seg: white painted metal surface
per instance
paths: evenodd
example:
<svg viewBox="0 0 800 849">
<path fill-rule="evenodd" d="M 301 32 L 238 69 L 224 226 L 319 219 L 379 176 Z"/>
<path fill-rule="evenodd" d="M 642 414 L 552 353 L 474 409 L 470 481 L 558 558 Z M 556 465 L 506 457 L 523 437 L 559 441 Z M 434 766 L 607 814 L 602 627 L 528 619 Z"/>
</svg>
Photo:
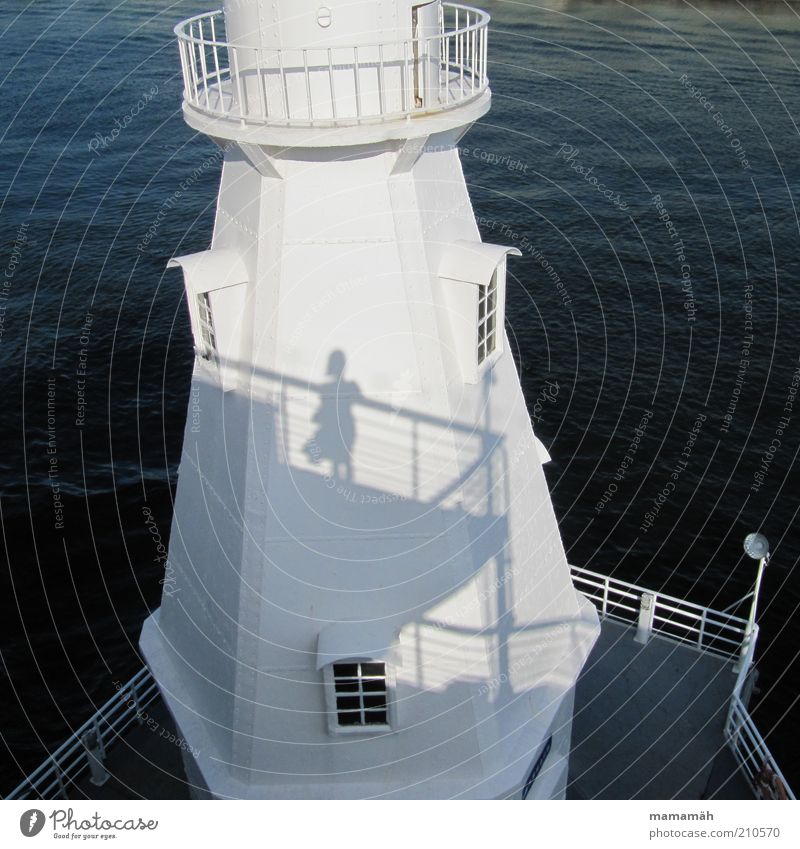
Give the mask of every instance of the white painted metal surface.
<svg viewBox="0 0 800 849">
<path fill-rule="evenodd" d="M 560 797 L 566 786 L 574 683 L 599 631 L 596 612 L 574 591 L 516 369 L 504 338 L 505 259 L 515 246 L 482 246 L 456 148 L 468 125 L 487 110 L 486 13 L 450 4 L 381 0 L 332 7 L 323 15 L 315 3 L 229 0 L 222 41 L 218 15 L 198 18 L 178 27 L 186 77 L 185 119 L 217 140 L 227 140 L 212 248 L 202 260 L 183 259 L 182 268 L 198 350 L 170 544 L 171 582 L 160 609 L 144 626 L 141 645 L 182 735 L 199 755 L 186 761 L 190 780 L 218 797 L 503 797 L 521 795 L 526 777 L 549 739 L 548 759 L 527 798 Z M 330 657 L 348 646 L 362 646 L 355 663 L 387 658 L 391 727 L 343 736 L 331 721 Z M 240 257 L 248 276 L 230 279 L 231 251 Z M 393 634 L 392 646 L 368 646 L 377 632 Z M 291 143 L 281 144 L 274 128 L 291 132 Z M 486 342 L 478 355 L 479 326 Z"/>
<path fill-rule="evenodd" d="M 158 695 L 155 682 L 148 668 L 143 668 L 89 719 L 62 745 L 8 795 L 8 799 L 38 798 L 47 799 L 66 796 L 66 788 L 81 777 L 88 769 L 88 759 L 81 740 L 86 731 L 99 731 L 104 747 L 111 746 Z M 743 665 L 734 681 L 730 707 L 725 726 L 725 740 L 754 790 L 767 797 L 797 799 L 742 700 L 743 689 L 752 670 L 759 626 L 755 626 L 751 639 L 742 641 L 739 651 L 730 652 L 731 657 L 739 653 L 743 659 Z M 580 579 L 589 579 L 596 585 L 601 577 L 604 592 L 593 595 L 595 602 L 601 608 L 604 594 L 609 599 L 612 592 L 605 592 L 606 584 L 612 582 L 635 598 L 642 588 L 601 574 L 572 566 L 573 579 L 586 590 Z M 367 631 L 366 638 L 375 645 L 391 642 L 391 634 L 385 630 Z M 705 607 L 705 620 L 725 621 L 728 615 L 724 612 Z M 674 597 L 666 597 L 671 607 L 690 603 Z M 609 612 L 611 618 L 632 621 L 630 616 L 619 616 Z M 329 644 L 326 637 L 320 648 L 324 655 Z M 339 649 L 331 649 L 331 657 L 340 657 Z M 640 595 L 652 596 L 657 594 L 648 589 Z M 680 640 L 684 647 L 694 649 L 684 640 Z M 668 633 L 659 635 L 672 640 L 672 635 Z M 352 640 L 364 636 L 353 633 Z"/>
<path fill-rule="evenodd" d="M 326 27 L 308 32 L 301 26 L 303 15 L 297 14 L 275 33 L 255 22 L 233 28 L 241 32 L 239 43 L 226 40 L 225 14 L 220 10 L 192 17 L 176 27 L 183 72 L 185 104 L 209 116 L 252 124 L 304 127 L 359 124 L 376 120 L 397 120 L 417 114 L 431 114 L 458 106 L 478 97 L 487 89 L 487 40 L 489 16 L 480 10 L 453 3 L 429 3 L 434 13 L 433 26 L 396 30 L 388 40 L 369 40 L 369 35 L 351 43 Z M 363 31 L 363 21 L 347 34 L 354 39 Z"/>
</svg>

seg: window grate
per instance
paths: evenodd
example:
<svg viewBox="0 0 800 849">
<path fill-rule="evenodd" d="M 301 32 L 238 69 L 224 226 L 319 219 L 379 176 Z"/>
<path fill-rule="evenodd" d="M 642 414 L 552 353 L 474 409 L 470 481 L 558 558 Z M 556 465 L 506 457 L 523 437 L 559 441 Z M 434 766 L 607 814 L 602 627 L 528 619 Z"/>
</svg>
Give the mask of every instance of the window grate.
<svg viewBox="0 0 800 849">
<path fill-rule="evenodd" d="M 197 296 L 200 334 L 203 350 L 202 354 L 205 358 L 210 359 L 214 358 L 216 354 L 216 337 L 211 309 L 209 293 L 205 292 Z"/>
<path fill-rule="evenodd" d="M 488 285 L 479 285 L 478 314 L 478 332 L 477 336 L 478 364 L 482 363 L 497 349 L 497 272 L 495 272 Z"/>
<path fill-rule="evenodd" d="M 340 727 L 388 725 L 388 696 L 385 663 L 374 662 L 358 663 L 333 663 L 333 675 L 337 720 Z"/>
</svg>

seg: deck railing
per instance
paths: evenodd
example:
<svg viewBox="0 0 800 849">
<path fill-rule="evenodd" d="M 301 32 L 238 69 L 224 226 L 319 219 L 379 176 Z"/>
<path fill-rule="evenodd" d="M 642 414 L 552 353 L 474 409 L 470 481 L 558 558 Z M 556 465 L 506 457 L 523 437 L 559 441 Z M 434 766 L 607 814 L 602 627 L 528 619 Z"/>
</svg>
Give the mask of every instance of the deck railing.
<svg viewBox="0 0 800 849">
<path fill-rule="evenodd" d="M 121 688 L 62 745 L 51 753 L 48 758 L 4 798 L 11 799 L 37 798 L 41 799 L 68 798 L 68 790 L 80 776 L 93 766 L 101 769 L 106 750 L 136 721 L 142 722 L 142 711 L 160 694 L 149 669 L 143 668 Z"/>
<path fill-rule="evenodd" d="M 746 620 L 586 569 L 571 566 L 571 573 L 576 588 L 593 601 L 601 615 L 634 625 L 643 637 L 653 633 L 698 650 L 711 652 L 731 660 L 738 657 L 738 669 L 724 730 L 725 739 L 756 795 L 765 798 L 795 800 L 795 796 L 743 702 L 742 695 L 752 667 L 758 632 L 757 626 L 746 636 Z M 11 799 L 67 797 L 68 788 L 88 769 L 101 766 L 106 750 L 135 721 L 141 722 L 144 710 L 158 695 L 157 686 L 148 669 L 143 668 L 5 798 Z"/>
<path fill-rule="evenodd" d="M 760 798 L 771 799 L 796 800 L 795 795 L 782 773 L 777 763 L 744 704 L 738 694 L 733 694 L 725 729 L 725 738 L 742 770 Z"/>
<path fill-rule="evenodd" d="M 653 633 L 694 649 L 715 654 L 736 662 L 734 668 L 737 672 L 724 729 L 724 737 L 736 760 L 757 796 L 764 798 L 794 800 L 795 796 L 748 711 L 742 697 L 753 663 L 758 634 L 758 625 L 749 629 L 746 619 L 699 605 L 583 568 L 570 566 L 574 586 L 594 603 L 600 615 L 637 626 L 637 635 L 643 642 Z"/>
<path fill-rule="evenodd" d="M 716 610 L 579 567 L 571 566 L 573 581 L 577 589 L 596 604 L 601 615 L 635 625 L 644 632 L 653 632 L 699 650 L 730 658 L 741 655 L 747 629 L 747 619 Z"/>
<path fill-rule="evenodd" d="M 725 738 L 742 770 L 759 797 L 767 799 L 779 799 L 796 800 L 795 796 L 748 711 L 742 697 L 752 665 L 758 636 L 758 626 L 754 626 L 741 661 L 724 729 Z"/>
<path fill-rule="evenodd" d="M 303 127 L 355 125 L 368 122 L 393 120 L 447 109 L 478 97 L 487 87 L 487 45 L 489 14 L 461 4 L 443 3 L 438 34 L 395 42 L 343 46 L 273 49 L 226 41 L 224 14 L 220 10 L 189 18 L 175 27 L 182 64 L 185 102 L 195 109 L 214 118 L 232 119 L 246 125 L 294 126 Z"/>
</svg>

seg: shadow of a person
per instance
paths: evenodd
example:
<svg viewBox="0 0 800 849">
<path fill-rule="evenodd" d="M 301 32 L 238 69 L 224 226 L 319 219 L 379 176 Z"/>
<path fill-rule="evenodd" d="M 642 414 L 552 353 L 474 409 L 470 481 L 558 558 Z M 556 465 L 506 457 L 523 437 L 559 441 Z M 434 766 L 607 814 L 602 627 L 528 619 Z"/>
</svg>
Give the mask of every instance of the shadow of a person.
<svg viewBox="0 0 800 849">
<path fill-rule="evenodd" d="M 345 354 L 340 350 L 333 350 L 328 359 L 327 376 L 332 379 L 320 387 L 320 404 L 312 420 L 318 427 L 314 435 L 309 439 L 304 448 L 306 454 L 315 465 L 324 460 L 330 460 L 332 467 L 330 476 L 352 481 L 352 453 L 356 435 L 355 422 L 351 406 L 361 397 L 359 388 L 357 383 L 343 379 L 346 362 Z"/>
</svg>

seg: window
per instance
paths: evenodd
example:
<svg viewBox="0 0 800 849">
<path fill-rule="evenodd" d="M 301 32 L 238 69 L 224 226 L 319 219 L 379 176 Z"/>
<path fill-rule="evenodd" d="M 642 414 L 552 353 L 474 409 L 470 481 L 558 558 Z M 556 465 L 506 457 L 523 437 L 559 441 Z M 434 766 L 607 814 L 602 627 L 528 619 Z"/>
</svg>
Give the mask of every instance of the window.
<svg viewBox="0 0 800 849">
<path fill-rule="evenodd" d="M 506 260 L 509 255 L 522 255 L 518 248 L 470 240 L 456 240 L 443 247 L 438 269 L 442 295 L 442 305 L 450 324 L 452 347 L 465 383 L 476 384 L 481 380 L 482 375 L 502 354 L 505 340 L 503 331 L 506 287 Z"/>
<path fill-rule="evenodd" d="M 479 285 L 478 308 L 477 345 L 478 351 L 478 365 L 482 364 L 497 348 L 497 271 L 495 271 L 487 285 Z"/>
<path fill-rule="evenodd" d="M 197 296 L 200 333 L 203 351 L 202 349 L 201 355 L 207 359 L 213 359 L 216 355 L 217 346 L 212 314 L 211 310 L 209 293 L 205 292 Z"/>
<path fill-rule="evenodd" d="M 388 696 L 386 666 L 383 662 L 348 662 L 333 664 L 333 683 L 337 724 L 339 728 L 353 727 L 384 726 L 388 725 Z"/>
</svg>

